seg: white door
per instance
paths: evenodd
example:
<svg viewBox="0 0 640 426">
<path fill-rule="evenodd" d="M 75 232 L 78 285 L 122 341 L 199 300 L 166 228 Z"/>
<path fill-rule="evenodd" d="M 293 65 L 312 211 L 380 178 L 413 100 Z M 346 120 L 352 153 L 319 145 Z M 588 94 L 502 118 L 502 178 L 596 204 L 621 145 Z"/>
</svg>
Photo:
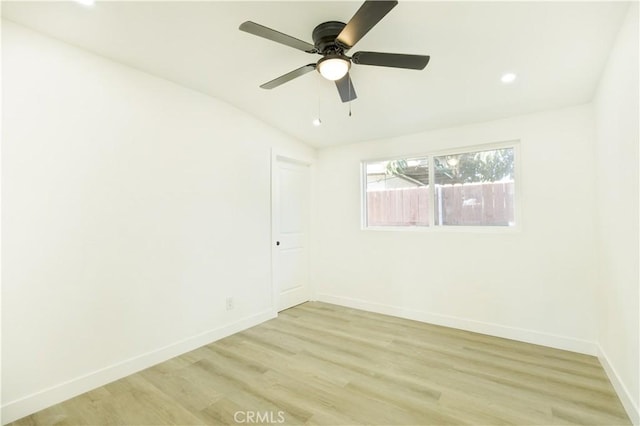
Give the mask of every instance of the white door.
<svg viewBox="0 0 640 426">
<path fill-rule="evenodd" d="M 272 185 L 273 204 L 272 204 L 274 248 L 273 265 L 273 279 L 277 310 L 280 311 L 310 300 L 310 287 L 308 281 L 308 272 L 309 256 L 308 252 L 309 208 L 309 193 L 310 189 L 309 166 L 277 157 L 274 162 Z"/>
</svg>

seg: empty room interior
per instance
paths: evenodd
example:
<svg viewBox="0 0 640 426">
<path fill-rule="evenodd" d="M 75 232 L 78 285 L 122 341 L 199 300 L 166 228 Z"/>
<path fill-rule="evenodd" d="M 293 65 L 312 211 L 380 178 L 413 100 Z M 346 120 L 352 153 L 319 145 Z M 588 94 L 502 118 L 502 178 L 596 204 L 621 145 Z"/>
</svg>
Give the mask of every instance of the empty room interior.
<svg viewBox="0 0 640 426">
<path fill-rule="evenodd" d="M 640 425 L 639 8 L 638 1 L 504 2 L 464 1 L 75 1 L 2 1 L 1 290 L 1 416 L 3 425 L 221 425 L 258 424 L 361 425 Z"/>
</svg>

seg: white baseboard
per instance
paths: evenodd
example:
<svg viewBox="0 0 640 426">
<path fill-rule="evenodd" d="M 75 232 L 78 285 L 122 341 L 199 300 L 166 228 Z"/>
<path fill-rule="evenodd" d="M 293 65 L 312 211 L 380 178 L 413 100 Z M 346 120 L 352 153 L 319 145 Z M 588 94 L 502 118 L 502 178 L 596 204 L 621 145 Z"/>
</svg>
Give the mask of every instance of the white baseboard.
<svg viewBox="0 0 640 426">
<path fill-rule="evenodd" d="M 600 345 L 598 345 L 598 357 L 605 371 L 633 424 L 637 426 L 640 425 L 640 409 L 637 404 L 633 399 L 630 393 L 613 366 L 608 357 Z"/>
<path fill-rule="evenodd" d="M 2 406 L 2 421 L 3 425 L 106 384 L 142 370 L 215 341 L 259 324 L 277 316 L 272 309 L 270 309 L 215 329 L 198 334 L 158 349 L 84 375 L 13 401 L 9 402 Z"/>
<path fill-rule="evenodd" d="M 531 330 L 484 322 L 463 318 L 438 314 L 412 309 L 356 299 L 326 294 L 317 294 L 317 300 L 323 302 L 409 319 L 432 324 L 450 327 L 524 342 L 570 351 L 597 356 L 597 344 L 593 342 Z"/>
</svg>

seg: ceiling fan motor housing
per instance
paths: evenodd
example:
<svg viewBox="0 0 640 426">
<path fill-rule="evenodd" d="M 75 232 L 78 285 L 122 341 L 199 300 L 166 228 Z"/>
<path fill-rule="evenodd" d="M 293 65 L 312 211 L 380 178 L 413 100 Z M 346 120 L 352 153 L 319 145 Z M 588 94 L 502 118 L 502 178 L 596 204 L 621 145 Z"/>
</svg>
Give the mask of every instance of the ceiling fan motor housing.
<svg viewBox="0 0 640 426">
<path fill-rule="evenodd" d="M 320 24 L 313 29 L 312 36 L 315 46 L 322 55 L 334 53 L 339 54 L 343 53 L 344 49 L 336 43 L 336 39 L 342 30 L 346 25 L 345 23 L 337 21 L 329 21 Z"/>
</svg>

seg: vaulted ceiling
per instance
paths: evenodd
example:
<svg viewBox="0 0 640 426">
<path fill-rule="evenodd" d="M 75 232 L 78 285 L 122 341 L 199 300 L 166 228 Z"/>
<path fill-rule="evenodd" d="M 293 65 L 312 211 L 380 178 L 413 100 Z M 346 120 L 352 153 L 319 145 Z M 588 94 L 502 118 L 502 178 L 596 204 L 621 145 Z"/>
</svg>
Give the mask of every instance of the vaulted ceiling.
<svg viewBox="0 0 640 426">
<path fill-rule="evenodd" d="M 324 147 L 494 119 L 590 102 L 610 49 L 629 4 L 622 2 L 401 2 L 351 50 L 428 54 L 432 58 L 424 71 L 354 65 L 350 72 L 359 98 L 351 103 L 352 117 L 348 115 L 349 106 L 341 102 L 334 85 L 314 71 L 272 90 L 261 89 L 258 85 L 320 58 L 237 30 L 242 21 L 251 20 L 312 43 L 311 30 L 322 21 L 336 20 L 347 22 L 362 2 L 205 2 L 100 2 L 88 7 L 72 2 L 2 2 L 2 16 L 7 19 L 103 56 L 220 99 L 313 146 Z M 517 81 L 507 86 L 499 78 L 506 72 L 517 73 Z M 311 121 L 320 113 L 322 125 L 314 128 Z"/>
</svg>

